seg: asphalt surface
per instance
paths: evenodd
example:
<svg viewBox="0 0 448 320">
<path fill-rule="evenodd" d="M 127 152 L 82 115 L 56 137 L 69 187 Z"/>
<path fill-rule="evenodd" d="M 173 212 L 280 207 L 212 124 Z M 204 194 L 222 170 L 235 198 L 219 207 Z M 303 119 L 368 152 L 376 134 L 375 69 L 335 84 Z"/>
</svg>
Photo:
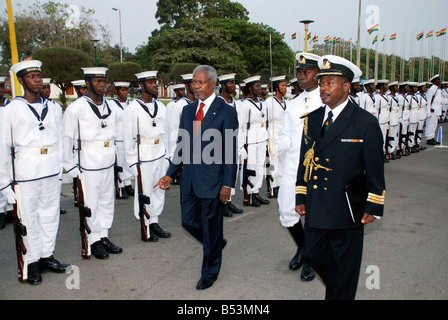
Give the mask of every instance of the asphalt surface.
<svg viewBox="0 0 448 320">
<path fill-rule="evenodd" d="M 139 222 L 132 214 L 133 199 L 117 200 L 114 224 L 109 235 L 110 240 L 124 249 L 122 254 L 110 256 L 109 260 L 82 260 L 78 215 L 78 209 L 74 207 L 70 184 L 63 184 L 63 192 L 69 195 L 61 198 L 62 207 L 68 210 L 67 214 L 61 216 L 56 248 L 54 255 L 59 261 L 75 266 L 70 273 L 63 274 L 45 273 L 41 285 L 33 286 L 17 281 L 16 261 L 12 223 L 0 232 L 0 300 L 138 300 L 199 301 L 203 300 L 224 301 L 264 301 L 323 300 L 325 291 L 324 285 L 318 277 L 310 282 L 300 281 L 300 271 L 292 271 L 287 267 L 296 249 L 294 243 L 288 232 L 279 223 L 276 199 L 271 199 L 271 204 L 258 208 L 244 207 L 244 213 L 224 219 L 224 232 L 228 243 L 223 252 L 223 263 L 219 278 L 211 288 L 203 291 L 196 290 L 195 286 L 200 277 L 202 246 L 182 228 L 180 219 L 179 186 L 173 186 L 167 191 L 165 209 L 159 220 L 160 226 L 172 234 L 171 239 L 161 239 L 156 243 L 145 243 L 140 240 Z M 357 296 L 357 300 L 446 300 L 448 296 L 448 249 L 448 213 L 446 208 L 448 187 L 448 148 L 435 148 L 429 145 L 427 150 L 386 164 L 386 180 L 387 186 L 385 212 L 382 219 L 366 226 L 364 252 Z M 233 202 L 242 208 L 242 192 L 238 190 Z M 444 123 L 443 127 L 448 133 L 448 125 Z"/>
</svg>

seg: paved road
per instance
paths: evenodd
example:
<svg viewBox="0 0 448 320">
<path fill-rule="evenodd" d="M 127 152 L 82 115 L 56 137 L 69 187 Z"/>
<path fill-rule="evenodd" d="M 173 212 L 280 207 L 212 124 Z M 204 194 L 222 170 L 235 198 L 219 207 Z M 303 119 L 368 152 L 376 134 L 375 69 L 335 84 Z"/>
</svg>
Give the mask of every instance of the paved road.
<svg viewBox="0 0 448 320">
<path fill-rule="evenodd" d="M 117 201 L 114 225 L 110 233 L 110 239 L 124 248 L 124 252 L 101 262 L 93 257 L 89 261 L 81 259 L 77 209 L 74 205 L 70 185 L 64 185 L 63 191 L 71 196 L 62 199 L 62 207 L 69 211 L 61 217 L 55 256 L 58 260 L 77 266 L 71 274 L 43 274 L 43 284 L 36 286 L 19 283 L 16 276 L 16 265 L 12 225 L 8 224 L 5 230 L 0 230 L 0 300 L 28 299 L 75 300 L 105 299 L 111 300 L 323 300 L 325 288 L 319 278 L 307 283 L 300 280 L 300 273 L 288 269 L 289 261 L 296 249 L 289 233 L 279 224 L 276 199 L 270 205 L 259 208 L 244 208 L 244 213 L 225 219 L 224 230 L 228 243 L 223 253 L 222 271 L 214 286 L 204 291 L 198 291 L 194 288 L 200 276 L 202 247 L 182 229 L 180 222 L 179 187 L 174 185 L 167 193 L 166 209 L 159 221 L 161 226 L 172 233 L 172 239 L 161 239 L 156 243 L 143 243 L 139 238 L 139 223 L 131 213 L 133 203 L 131 199 Z M 423 152 L 386 164 L 387 195 L 384 218 L 366 227 L 364 253 L 357 299 L 362 300 L 446 300 L 448 296 L 448 249 L 448 214 L 446 210 L 448 186 L 448 149 L 430 147 Z M 234 199 L 235 203 L 242 204 L 242 196 L 240 191 Z M 69 289 L 78 283 L 73 280 L 79 275 L 79 289 Z M 448 133 L 448 125 L 444 124 L 444 130 Z M 377 283 L 380 288 L 370 288 Z"/>
</svg>

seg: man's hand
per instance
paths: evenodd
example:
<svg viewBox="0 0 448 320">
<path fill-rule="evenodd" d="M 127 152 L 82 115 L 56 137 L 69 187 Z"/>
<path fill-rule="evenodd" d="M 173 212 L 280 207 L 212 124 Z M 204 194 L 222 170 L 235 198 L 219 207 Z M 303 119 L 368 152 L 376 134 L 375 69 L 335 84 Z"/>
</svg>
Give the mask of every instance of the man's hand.
<svg viewBox="0 0 448 320">
<path fill-rule="evenodd" d="M 305 216 L 306 211 L 305 210 L 305 204 L 301 204 L 303 205 L 298 205 L 295 207 L 295 211 L 301 216 Z"/>
<path fill-rule="evenodd" d="M 161 178 L 155 186 L 154 184 L 154 189 L 158 187 L 163 190 L 167 190 L 169 188 L 171 181 L 172 183 L 172 178 L 168 176 L 165 176 Z"/>
<path fill-rule="evenodd" d="M 366 213 L 364 213 L 364 215 L 362 219 L 361 218 L 361 222 L 364 224 L 367 224 L 375 221 L 377 219 L 372 215 L 370 215 Z"/>
<path fill-rule="evenodd" d="M 226 203 L 230 200 L 231 194 L 231 188 L 230 188 L 223 186 L 222 185 L 220 192 L 220 201 L 225 204 Z"/>
</svg>

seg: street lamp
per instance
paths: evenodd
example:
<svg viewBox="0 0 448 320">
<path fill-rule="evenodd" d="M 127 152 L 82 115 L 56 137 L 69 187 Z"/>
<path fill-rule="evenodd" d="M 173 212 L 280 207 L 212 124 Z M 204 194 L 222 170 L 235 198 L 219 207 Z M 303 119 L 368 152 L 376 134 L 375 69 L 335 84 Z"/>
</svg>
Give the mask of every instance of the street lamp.
<svg viewBox="0 0 448 320">
<path fill-rule="evenodd" d="M 97 47 L 100 40 L 91 40 L 93 43 L 94 48 L 95 60 L 95 67 L 99 66 L 98 65 L 97 54 Z"/>
<path fill-rule="evenodd" d="M 118 11 L 119 12 L 119 16 L 120 32 L 120 62 L 122 62 L 122 23 L 121 14 L 121 10 L 117 8 L 111 8 L 115 11 Z"/>
<path fill-rule="evenodd" d="M 309 24 L 313 23 L 315 21 L 311 20 L 303 20 L 299 22 L 302 23 L 303 23 L 305 28 L 305 50 L 303 51 L 307 52 L 308 45 L 308 41 L 307 40 L 308 36 Z"/>
</svg>

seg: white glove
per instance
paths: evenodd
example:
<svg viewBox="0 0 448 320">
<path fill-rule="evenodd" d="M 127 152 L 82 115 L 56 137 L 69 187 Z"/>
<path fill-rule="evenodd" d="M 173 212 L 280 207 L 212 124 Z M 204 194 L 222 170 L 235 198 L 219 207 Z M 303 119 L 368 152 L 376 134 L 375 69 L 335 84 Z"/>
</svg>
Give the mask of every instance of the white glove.
<svg viewBox="0 0 448 320">
<path fill-rule="evenodd" d="M 247 158 L 248 156 L 246 151 L 244 147 L 243 147 L 239 149 L 239 155 L 242 160 L 248 159 Z"/>
<path fill-rule="evenodd" d="M 6 199 L 9 204 L 15 204 L 16 202 L 16 195 L 14 191 L 12 190 L 11 186 L 8 186 L 8 187 L 2 190 L 1 192 Z"/>
<path fill-rule="evenodd" d="M 78 168 L 74 168 L 74 169 L 67 173 L 71 176 L 69 177 L 76 178 L 80 175 L 80 172 Z"/>
</svg>

